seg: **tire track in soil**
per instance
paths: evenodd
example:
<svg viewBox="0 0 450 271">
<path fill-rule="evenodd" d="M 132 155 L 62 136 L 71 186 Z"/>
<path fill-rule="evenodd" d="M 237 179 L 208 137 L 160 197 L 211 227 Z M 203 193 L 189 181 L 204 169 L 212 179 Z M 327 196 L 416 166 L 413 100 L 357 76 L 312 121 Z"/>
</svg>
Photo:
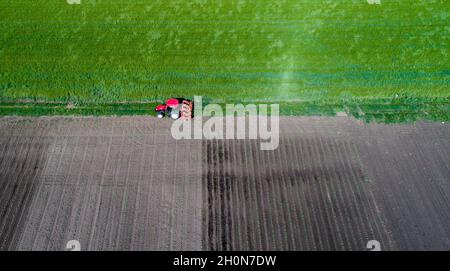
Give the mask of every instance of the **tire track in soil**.
<svg viewBox="0 0 450 271">
<path fill-rule="evenodd" d="M 35 194 L 31 203 L 29 216 L 27 217 L 27 221 L 21 238 L 18 243 L 18 250 L 23 250 L 24 246 L 29 250 L 31 250 L 36 239 L 39 233 L 39 226 L 43 217 L 45 205 L 41 206 L 38 204 L 45 204 L 46 196 L 48 191 L 44 190 L 45 186 L 44 183 L 47 179 L 45 173 L 51 163 L 56 149 L 57 143 L 52 136 L 49 136 L 48 139 L 50 143 L 49 151 L 46 159 L 42 167 L 42 170 L 38 186 L 34 194 Z"/>
<path fill-rule="evenodd" d="M 43 168 L 49 146 L 47 142 L 41 138 L 25 136 L 18 136 L 5 142 L 5 148 L 6 152 L 1 152 L 0 177 L 1 190 L 0 199 L 0 250 L 14 250 L 18 247 L 18 242 L 25 229 L 27 216 L 31 209 L 32 201 L 39 183 L 39 178 Z"/>
<path fill-rule="evenodd" d="M 135 129 L 128 120 L 135 120 L 145 128 L 149 118 L 80 118 L 75 121 L 70 118 L 32 118 L 23 125 L 20 118 L 0 119 L 0 126 L 8 125 L 9 130 L 0 135 L 0 185 L 4 188 L 0 193 L 0 210 L 5 213 L 0 223 L 1 250 L 64 250 L 68 240 L 80 240 L 82 250 L 159 250 L 163 249 L 182 250 L 198 250 L 202 249 L 201 226 L 201 141 L 176 142 L 169 136 L 168 121 L 152 126 L 151 130 Z"/>
<path fill-rule="evenodd" d="M 405 128 L 403 134 L 390 134 L 372 141 L 360 140 L 358 144 L 364 165 L 368 170 L 369 176 L 373 183 L 373 194 L 376 200 L 379 211 L 383 214 L 386 226 L 389 230 L 396 249 L 405 250 L 450 250 L 450 221 L 448 209 L 450 202 L 449 198 L 450 194 L 449 171 L 450 144 L 444 140 L 450 129 L 446 129 L 436 126 L 438 133 L 425 132 L 424 127 L 431 128 L 428 124 L 419 123 L 415 126 L 422 133 L 411 132 Z M 441 144 L 435 144 L 431 142 L 438 142 Z"/>
<path fill-rule="evenodd" d="M 369 238 L 381 241 L 383 250 L 397 249 L 422 250 L 450 250 L 450 185 L 449 181 L 450 127 L 439 123 L 418 123 L 411 125 L 364 124 L 336 118 L 288 118 L 282 120 L 280 148 L 272 152 L 260 151 L 256 140 L 231 140 L 173 141 L 168 133 L 171 122 L 156 122 L 147 118 L 64 118 L 35 118 L 24 122 L 19 118 L 0 118 L 0 127 L 7 129 L 0 134 L 0 250 L 62 250 L 68 240 L 80 240 L 83 249 L 194 250 L 364 250 Z"/>
<path fill-rule="evenodd" d="M 257 140 L 205 140 L 203 149 L 205 160 L 203 180 L 205 200 L 204 235 L 207 250 L 299 250 L 306 249 L 329 250 L 365 250 L 366 243 L 373 239 L 388 240 L 387 234 L 377 213 L 373 210 L 374 206 L 369 184 L 365 179 L 361 165 L 356 157 L 356 148 L 345 140 L 326 137 L 316 138 L 312 137 L 306 138 L 289 137 L 280 139 L 280 146 L 277 150 L 268 152 L 260 151 Z M 276 230 L 270 234 L 266 234 L 267 229 Z M 265 161 L 260 168 L 259 161 Z M 219 171 L 223 178 L 217 176 Z"/>
<path fill-rule="evenodd" d="M 59 207 L 57 211 L 50 230 L 50 235 L 52 237 L 45 250 L 61 250 L 65 248 L 55 240 L 61 240 L 61 236 L 63 236 L 65 232 L 61 229 L 65 229 L 70 219 L 70 212 L 67 210 L 70 210 L 73 203 L 73 199 L 72 195 L 74 194 L 75 184 L 71 178 L 74 176 L 73 169 L 74 162 L 73 162 L 79 149 L 80 136 L 71 140 L 76 142 L 74 146 L 71 142 L 69 150 L 70 162 L 67 167 L 68 167 L 66 175 L 62 176 L 62 190 L 61 195 L 58 202 Z"/>
<path fill-rule="evenodd" d="M 51 166 L 43 171 L 43 177 L 45 180 L 41 185 L 49 190 L 45 202 L 43 210 L 44 212 L 40 218 L 37 230 L 38 233 L 35 238 L 32 247 L 33 250 L 44 250 L 51 241 L 51 232 L 50 225 L 55 221 L 60 205 L 57 201 L 62 194 L 61 190 L 63 186 L 61 184 L 59 178 L 65 176 L 64 171 L 61 167 L 62 162 L 69 144 L 70 137 L 66 136 L 61 136 L 58 140 L 56 146 L 57 154 L 53 153 L 51 158 L 55 158 L 55 164 L 46 164 Z M 45 212 L 49 209 L 55 209 L 55 212 Z"/>
</svg>

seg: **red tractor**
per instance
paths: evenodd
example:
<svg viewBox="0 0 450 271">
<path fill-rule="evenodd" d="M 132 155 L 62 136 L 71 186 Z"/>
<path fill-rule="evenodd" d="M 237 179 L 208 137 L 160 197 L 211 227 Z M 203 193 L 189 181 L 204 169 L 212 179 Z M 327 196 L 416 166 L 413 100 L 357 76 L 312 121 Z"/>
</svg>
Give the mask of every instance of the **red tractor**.
<svg viewBox="0 0 450 271">
<path fill-rule="evenodd" d="M 164 118 L 162 117 L 168 116 L 173 119 L 183 118 L 184 119 L 191 119 L 193 116 L 193 102 L 187 99 L 183 98 L 171 98 L 167 100 L 165 104 L 156 106 L 157 117 L 160 118 Z"/>
</svg>

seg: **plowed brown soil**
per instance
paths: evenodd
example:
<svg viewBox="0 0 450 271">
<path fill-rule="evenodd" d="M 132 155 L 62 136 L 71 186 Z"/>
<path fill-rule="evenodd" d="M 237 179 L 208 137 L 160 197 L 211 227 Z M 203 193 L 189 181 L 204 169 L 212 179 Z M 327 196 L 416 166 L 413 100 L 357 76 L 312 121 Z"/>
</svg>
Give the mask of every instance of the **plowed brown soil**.
<svg viewBox="0 0 450 271">
<path fill-rule="evenodd" d="M 368 240 L 379 240 L 382 250 L 450 250 L 450 125 L 437 122 L 418 122 L 414 124 L 367 124 L 345 117 L 281 117 L 279 148 L 273 151 L 260 151 L 258 140 L 174 140 L 170 134 L 171 120 L 157 120 L 151 117 L 93 118 L 24 118 L 9 117 L 0 119 L 0 250 L 65 250 L 68 240 L 79 240 L 83 250 L 365 250 Z"/>
</svg>

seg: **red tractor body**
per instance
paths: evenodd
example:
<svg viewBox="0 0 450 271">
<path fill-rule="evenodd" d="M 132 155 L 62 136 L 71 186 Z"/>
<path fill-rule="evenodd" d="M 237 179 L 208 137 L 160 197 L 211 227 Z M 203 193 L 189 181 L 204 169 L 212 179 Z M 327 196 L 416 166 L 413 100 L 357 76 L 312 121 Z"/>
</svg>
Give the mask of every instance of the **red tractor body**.
<svg viewBox="0 0 450 271">
<path fill-rule="evenodd" d="M 183 100 L 185 99 L 182 98 L 171 98 L 167 100 L 165 105 L 168 107 L 170 107 L 174 108 L 178 106 L 182 101 Z"/>
<path fill-rule="evenodd" d="M 157 107 L 156 105 L 156 109 L 157 113 L 159 111 L 164 111 L 168 108 L 167 107 L 166 105 L 158 105 Z"/>
<path fill-rule="evenodd" d="M 193 116 L 192 111 L 193 113 L 193 102 L 184 98 L 171 98 L 167 100 L 165 104 L 156 106 L 157 117 L 159 118 L 163 118 L 164 116 L 168 116 L 173 119 L 183 118 L 184 119 L 191 119 Z"/>
</svg>

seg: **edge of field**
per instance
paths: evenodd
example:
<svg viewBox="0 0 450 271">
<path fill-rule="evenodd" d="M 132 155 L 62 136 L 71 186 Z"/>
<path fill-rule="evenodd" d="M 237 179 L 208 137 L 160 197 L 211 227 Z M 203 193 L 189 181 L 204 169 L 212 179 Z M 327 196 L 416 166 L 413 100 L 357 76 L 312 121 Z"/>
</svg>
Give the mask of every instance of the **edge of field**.
<svg viewBox="0 0 450 271">
<path fill-rule="evenodd" d="M 393 98 L 370 98 L 339 100 L 285 101 L 258 101 L 253 104 L 273 104 L 275 103 L 280 105 L 280 115 L 285 116 L 335 116 L 343 113 L 368 122 L 374 121 L 388 123 L 395 123 L 412 122 L 417 120 L 450 121 L 450 97 L 445 97 L 423 98 L 401 96 Z M 144 115 L 154 115 L 154 109 L 157 104 L 162 103 L 162 101 L 136 101 L 117 103 L 99 104 L 81 103 L 77 104 L 64 102 L 16 101 L 4 101 L 0 103 L 0 116 L 56 116 L 60 115 L 67 116 L 121 116 Z M 203 106 L 213 103 L 217 103 L 224 108 L 226 103 L 239 104 L 249 104 L 236 101 L 230 101 L 224 102 L 204 99 Z"/>
</svg>

